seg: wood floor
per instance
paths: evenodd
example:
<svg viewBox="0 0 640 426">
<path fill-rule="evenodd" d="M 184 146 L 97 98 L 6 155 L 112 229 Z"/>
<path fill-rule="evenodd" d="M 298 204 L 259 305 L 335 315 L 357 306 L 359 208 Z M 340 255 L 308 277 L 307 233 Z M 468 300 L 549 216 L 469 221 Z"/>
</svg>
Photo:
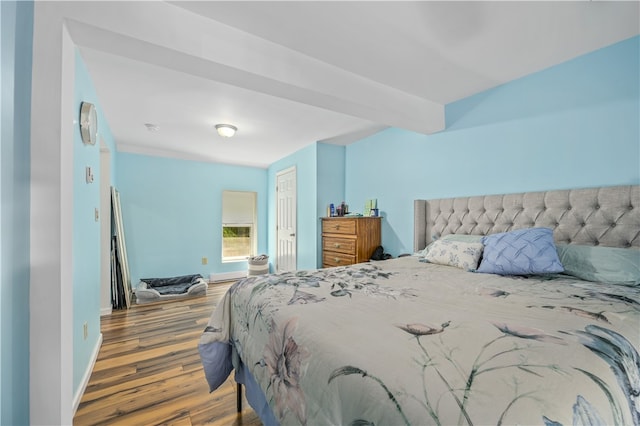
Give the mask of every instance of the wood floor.
<svg viewBox="0 0 640 426">
<path fill-rule="evenodd" d="M 237 425 L 260 426 L 262 422 L 244 400 L 244 411 L 236 414 L 236 386 L 232 376 L 214 393 L 209 393 L 197 348 L 198 340 L 215 306 L 231 283 L 210 285 L 207 296 L 142 305 L 133 305 L 130 310 L 115 311 L 109 316 L 102 317 L 101 324 L 103 343 L 89 382 L 74 418 L 74 425 L 201 425 L 205 424 L 221 426 Z"/>
</svg>

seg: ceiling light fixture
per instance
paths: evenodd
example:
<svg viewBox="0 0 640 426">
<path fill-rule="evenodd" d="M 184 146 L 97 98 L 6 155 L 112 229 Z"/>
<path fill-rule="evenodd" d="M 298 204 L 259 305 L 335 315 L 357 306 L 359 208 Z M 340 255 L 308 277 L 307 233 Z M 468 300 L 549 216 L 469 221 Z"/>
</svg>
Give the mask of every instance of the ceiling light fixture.
<svg viewBox="0 0 640 426">
<path fill-rule="evenodd" d="M 215 127 L 219 135 L 223 137 L 233 137 L 237 130 L 237 127 L 234 126 L 229 124 L 216 124 Z"/>
</svg>

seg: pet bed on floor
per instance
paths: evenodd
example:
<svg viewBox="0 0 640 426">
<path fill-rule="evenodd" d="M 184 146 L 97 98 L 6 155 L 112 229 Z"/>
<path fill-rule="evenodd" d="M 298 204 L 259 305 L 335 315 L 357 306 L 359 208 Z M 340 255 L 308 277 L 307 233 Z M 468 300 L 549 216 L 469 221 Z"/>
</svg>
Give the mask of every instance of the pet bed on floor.
<svg viewBox="0 0 640 426">
<path fill-rule="evenodd" d="M 136 300 L 139 304 L 184 297 L 206 295 L 208 284 L 199 273 L 193 275 L 189 275 L 166 278 L 145 278 L 141 279 L 136 290 Z"/>
</svg>

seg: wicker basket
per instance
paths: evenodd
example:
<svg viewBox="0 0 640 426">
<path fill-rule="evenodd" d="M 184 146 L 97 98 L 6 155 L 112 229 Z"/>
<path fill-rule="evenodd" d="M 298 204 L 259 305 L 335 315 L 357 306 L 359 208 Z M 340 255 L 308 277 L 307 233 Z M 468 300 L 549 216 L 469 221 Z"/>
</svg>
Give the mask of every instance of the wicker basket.
<svg viewBox="0 0 640 426">
<path fill-rule="evenodd" d="M 269 265 L 268 260 L 269 260 L 267 255 L 259 255 L 261 256 L 249 257 L 248 260 L 248 276 L 262 275 L 269 273 Z"/>
</svg>

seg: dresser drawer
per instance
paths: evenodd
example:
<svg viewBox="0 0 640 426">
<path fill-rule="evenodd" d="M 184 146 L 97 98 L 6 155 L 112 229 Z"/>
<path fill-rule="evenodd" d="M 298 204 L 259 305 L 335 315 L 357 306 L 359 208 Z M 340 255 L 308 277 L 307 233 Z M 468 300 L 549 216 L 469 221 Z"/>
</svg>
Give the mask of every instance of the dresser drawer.
<svg viewBox="0 0 640 426">
<path fill-rule="evenodd" d="M 323 220 L 322 225 L 322 233 L 333 233 L 355 235 L 356 233 L 356 224 L 355 220 L 347 220 L 343 219 L 337 220 Z"/>
<path fill-rule="evenodd" d="M 322 247 L 323 251 L 327 251 L 344 253 L 352 255 L 356 255 L 356 241 L 354 238 L 348 239 L 350 238 L 323 237 L 323 245 Z"/>
<path fill-rule="evenodd" d="M 343 266 L 350 265 L 355 263 L 355 256 L 336 252 L 331 252 L 323 251 L 323 267 Z"/>
</svg>

